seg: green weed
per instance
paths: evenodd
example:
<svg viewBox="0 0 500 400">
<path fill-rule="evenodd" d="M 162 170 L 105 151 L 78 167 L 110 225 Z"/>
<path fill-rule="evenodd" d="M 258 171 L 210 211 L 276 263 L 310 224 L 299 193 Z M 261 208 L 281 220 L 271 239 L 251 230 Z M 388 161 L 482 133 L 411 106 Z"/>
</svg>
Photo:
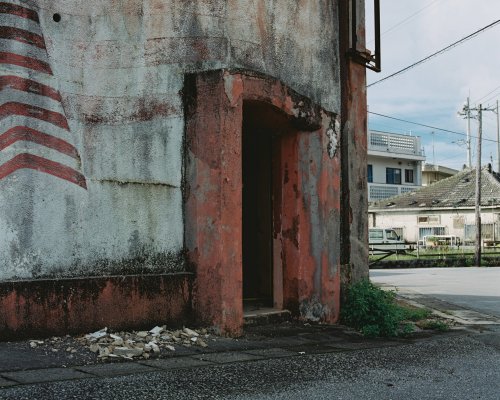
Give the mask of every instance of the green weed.
<svg viewBox="0 0 500 400">
<path fill-rule="evenodd" d="M 344 303 L 341 309 L 341 322 L 360 331 L 363 335 L 371 337 L 391 337 L 401 335 L 401 324 L 405 317 L 406 311 L 395 303 L 395 291 L 384 291 L 373 284 L 368 280 L 363 280 L 348 287 Z M 405 332 L 408 328 L 403 327 Z"/>
</svg>

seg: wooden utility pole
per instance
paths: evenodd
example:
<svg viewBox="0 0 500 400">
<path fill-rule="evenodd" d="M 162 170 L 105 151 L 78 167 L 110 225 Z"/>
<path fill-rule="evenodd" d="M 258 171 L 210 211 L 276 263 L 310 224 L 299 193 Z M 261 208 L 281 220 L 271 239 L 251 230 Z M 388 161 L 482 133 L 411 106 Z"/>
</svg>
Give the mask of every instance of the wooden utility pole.
<svg viewBox="0 0 500 400">
<path fill-rule="evenodd" d="M 497 127 L 497 171 L 495 172 L 500 173 L 500 127 L 499 108 L 499 103 L 497 99 L 496 102 L 496 107 Z"/>
<path fill-rule="evenodd" d="M 476 171 L 475 204 L 475 218 L 476 232 L 475 255 L 475 265 L 479 267 L 481 266 L 481 198 L 481 159 L 482 125 L 482 105 L 480 104 L 478 108 L 478 133 L 477 156 Z"/>
</svg>

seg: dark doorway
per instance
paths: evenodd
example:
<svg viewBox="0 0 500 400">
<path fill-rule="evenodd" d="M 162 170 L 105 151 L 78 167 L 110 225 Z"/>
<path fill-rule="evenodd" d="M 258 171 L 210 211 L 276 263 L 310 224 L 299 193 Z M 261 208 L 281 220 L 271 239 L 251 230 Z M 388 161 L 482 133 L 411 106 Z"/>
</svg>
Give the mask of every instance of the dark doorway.
<svg viewBox="0 0 500 400">
<path fill-rule="evenodd" d="M 245 305 L 257 307 L 273 307 L 273 256 L 272 249 L 273 239 L 272 235 L 273 229 L 273 145 L 276 133 L 270 125 L 266 110 L 269 106 L 251 102 L 243 106 L 242 153 L 242 181 L 243 185 L 242 202 L 242 220 L 243 296 Z"/>
</svg>

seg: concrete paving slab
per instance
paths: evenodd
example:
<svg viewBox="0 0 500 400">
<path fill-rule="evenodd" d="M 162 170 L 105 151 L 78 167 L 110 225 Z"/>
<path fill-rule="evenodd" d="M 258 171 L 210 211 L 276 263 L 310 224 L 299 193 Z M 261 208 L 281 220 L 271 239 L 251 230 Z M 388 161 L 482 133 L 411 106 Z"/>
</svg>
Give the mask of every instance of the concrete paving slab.
<svg viewBox="0 0 500 400">
<path fill-rule="evenodd" d="M 339 351 L 344 350 L 358 350 L 363 349 L 380 348 L 400 345 L 401 343 L 395 341 L 377 342 L 379 341 L 356 342 L 349 342 L 341 342 L 326 344 L 326 346 L 330 347 Z"/>
<path fill-rule="evenodd" d="M 147 366 L 156 368 L 161 369 L 173 369 L 186 368 L 199 367 L 213 364 L 212 362 L 192 357 L 174 357 L 176 358 L 161 359 L 141 361 L 139 363 Z"/>
<path fill-rule="evenodd" d="M 18 384 L 18 383 L 4 378 L 0 377 L 0 388 L 14 386 Z"/>
<path fill-rule="evenodd" d="M 295 356 L 297 355 L 297 352 L 281 348 L 268 348 L 266 349 L 262 348 L 264 349 L 259 349 L 249 350 L 245 351 L 245 353 L 251 354 L 256 356 L 268 358 L 277 358 Z"/>
<path fill-rule="evenodd" d="M 290 336 L 288 337 L 279 337 L 270 339 L 265 341 L 265 342 L 267 346 L 285 348 L 295 346 L 304 345 L 310 343 L 312 343 L 312 341 L 306 338 L 299 337 L 295 336 Z"/>
<path fill-rule="evenodd" d="M 334 347 L 329 343 L 313 343 L 309 344 L 305 344 L 289 347 L 288 350 L 293 351 L 295 355 L 306 354 L 319 354 L 332 352 L 336 351 L 340 351 L 340 349 Z"/>
<path fill-rule="evenodd" d="M 37 383 L 59 381 L 86 378 L 90 378 L 89 374 L 69 368 L 48 368 L 46 369 L 30 370 L 10 372 L 5 372 L 1 374 L 2 377 L 10 379 L 23 384 Z"/>
<path fill-rule="evenodd" d="M 122 363 L 114 363 L 104 364 L 85 366 L 75 368 L 76 370 L 84 372 L 92 375 L 109 377 L 141 373 L 153 372 L 156 371 L 156 368 L 144 364 L 140 364 L 131 362 L 126 362 Z"/>
<path fill-rule="evenodd" d="M 201 355 L 192 356 L 192 358 L 200 360 L 209 361 L 215 363 L 220 363 L 222 364 L 227 363 L 247 361 L 251 361 L 256 360 L 263 359 L 264 357 L 256 355 L 239 352 L 225 352 L 221 353 L 209 353 Z"/>
</svg>

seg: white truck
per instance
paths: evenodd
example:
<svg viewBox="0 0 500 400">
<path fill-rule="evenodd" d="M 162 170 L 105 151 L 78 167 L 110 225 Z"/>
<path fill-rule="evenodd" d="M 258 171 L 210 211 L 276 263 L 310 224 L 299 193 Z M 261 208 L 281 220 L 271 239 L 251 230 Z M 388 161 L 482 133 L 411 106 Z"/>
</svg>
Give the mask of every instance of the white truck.
<svg viewBox="0 0 500 400">
<path fill-rule="evenodd" d="M 414 250 L 414 243 L 408 243 L 399 236 L 393 228 L 369 228 L 369 246 L 370 254 L 385 254 L 389 255 L 394 253 L 398 254 L 402 254 L 408 251 Z"/>
</svg>

